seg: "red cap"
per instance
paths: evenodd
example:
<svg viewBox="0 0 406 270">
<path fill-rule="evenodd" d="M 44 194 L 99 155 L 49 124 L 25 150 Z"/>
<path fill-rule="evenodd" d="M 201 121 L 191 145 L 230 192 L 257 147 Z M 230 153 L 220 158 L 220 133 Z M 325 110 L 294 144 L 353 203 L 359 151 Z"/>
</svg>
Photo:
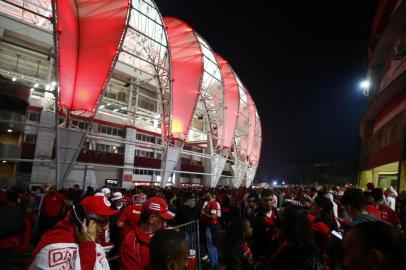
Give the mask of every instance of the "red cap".
<svg viewBox="0 0 406 270">
<path fill-rule="evenodd" d="M 94 214 L 106 216 L 110 216 L 116 214 L 118 211 L 110 208 L 111 203 L 108 201 L 106 197 L 102 196 L 89 196 L 82 200 L 80 204 L 82 205 L 89 214 Z"/>
<path fill-rule="evenodd" d="M 150 198 L 144 202 L 143 206 L 143 210 L 149 212 L 155 213 L 160 215 L 163 218 L 167 220 L 173 219 L 176 215 L 168 210 L 168 206 L 166 202 L 163 198 L 159 197 L 152 197 Z"/>
</svg>

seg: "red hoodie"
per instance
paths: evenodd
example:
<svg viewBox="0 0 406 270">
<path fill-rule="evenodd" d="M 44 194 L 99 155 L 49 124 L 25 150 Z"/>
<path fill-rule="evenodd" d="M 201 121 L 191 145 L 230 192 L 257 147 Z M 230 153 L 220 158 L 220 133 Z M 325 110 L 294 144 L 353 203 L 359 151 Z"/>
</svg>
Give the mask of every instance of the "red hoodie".
<svg viewBox="0 0 406 270">
<path fill-rule="evenodd" d="M 149 246 L 152 235 L 144 233 L 139 227 L 136 227 L 134 231 L 128 233 L 125 239 L 122 243 L 120 249 L 120 263 L 123 270 L 142 270 L 148 267 L 150 262 L 149 253 Z"/>
<path fill-rule="evenodd" d="M 29 269 L 65 269 L 100 270 L 109 268 L 105 253 L 101 246 L 92 241 L 87 241 L 79 244 L 76 234 L 76 226 L 70 222 L 69 217 L 68 217 L 61 221 L 53 228 L 46 232 L 33 251 L 31 256 Z"/>
</svg>

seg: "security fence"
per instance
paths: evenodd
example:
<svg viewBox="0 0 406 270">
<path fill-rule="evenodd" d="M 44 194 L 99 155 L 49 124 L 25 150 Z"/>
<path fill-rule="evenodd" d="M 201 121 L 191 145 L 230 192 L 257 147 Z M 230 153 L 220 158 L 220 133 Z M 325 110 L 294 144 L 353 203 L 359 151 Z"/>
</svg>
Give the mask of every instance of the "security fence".
<svg viewBox="0 0 406 270">
<path fill-rule="evenodd" d="M 172 227 L 170 228 L 181 232 L 184 233 L 189 244 L 189 248 L 190 252 L 188 260 L 188 264 L 189 264 L 187 268 L 188 270 L 192 270 L 196 269 L 201 270 L 201 258 L 200 241 L 199 220 L 195 220 L 187 223 Z M 196 264 L 197 261 L 197 266 Z"/>
</svg>

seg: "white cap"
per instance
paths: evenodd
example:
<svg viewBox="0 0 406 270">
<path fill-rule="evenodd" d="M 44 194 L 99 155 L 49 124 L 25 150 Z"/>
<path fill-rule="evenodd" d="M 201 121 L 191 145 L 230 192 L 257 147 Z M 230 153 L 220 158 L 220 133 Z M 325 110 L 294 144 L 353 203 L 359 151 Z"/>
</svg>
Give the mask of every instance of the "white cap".
<svg viewBox="0 0 406 270">
<path fill-rule="evenodd" d="M 111 191 L 109 188 L 103 188 L 99 191 L 104 194 L 108 194 L 112 192 Z"/>
<path fill-rule="evenodd" d="M 123 196 L 121 192 L 114 192 L 112 197 L 111 199 L 112 201 L 117 200 L 119 200 L 123 198 Z"/>
</svg>

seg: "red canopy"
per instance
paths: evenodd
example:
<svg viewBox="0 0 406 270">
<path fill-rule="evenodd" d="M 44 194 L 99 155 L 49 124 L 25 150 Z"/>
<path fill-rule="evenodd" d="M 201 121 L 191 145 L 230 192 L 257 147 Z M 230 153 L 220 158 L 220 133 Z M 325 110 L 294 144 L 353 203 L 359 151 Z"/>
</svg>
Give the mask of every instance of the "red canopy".
<svg viewBox="0 0 406 270">
<path fill-rule="evenodd" d="M 167 30 L 171 57 L 172 87 L 172 115 L 171 132 L 175 138 L 186 139 L 190 126 L 200 92 L 200 84 L 203 71 L 203 55 L 201 48 L 193 30 L 189 25 L 178 19 L 170 17 L 163 18 Z"/>
<path fill-rule="evenodd" d="M 57 42 L 57 55 L 56 59 L 59 67 L 60 99 L 60 107 L 72 110 L 82 110 L 93 112 L 101 94 L 109 77 L 110 72 L 114 65 L 116 60 L 125 34 L 126 26 L 130 8 L 130 0 L 56 0 L 56 29 L 55 34 Z"/>
<path fill-rule="evenodd" d="M 220 67 L 222 78 L 224 85 L 224 105 L 225 109 L 224 120 L 225 125 L 224 130 L 225 131 L 224 138 L 224 147 L 231 148 L 235 132 L 238 114 L 239 106 L 239 97 L 238 84 L 233 71 L 229 64 L 219 54 L 215 54 L 216 60 Z"/>
</svg>

